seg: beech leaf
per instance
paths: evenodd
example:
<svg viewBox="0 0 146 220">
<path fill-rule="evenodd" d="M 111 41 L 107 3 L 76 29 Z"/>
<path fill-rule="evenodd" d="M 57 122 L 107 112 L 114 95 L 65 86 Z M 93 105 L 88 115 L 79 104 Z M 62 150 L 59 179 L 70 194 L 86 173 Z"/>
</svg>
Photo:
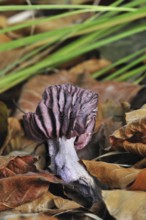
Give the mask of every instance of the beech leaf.
<svg viewBox="0 0 146 220">
<path fill-rule="evenodd" d="M 0 178 L 13 176 L 17 174 L 23 174 L 29 172 L 36 172 L 37 170 L 34 164 L 37 160 L 37 158 L 30 155 L 26 155 L 28 156 L 21 156 L 23 157 L 17 156 L 18 157 L 12 156 L 0 156 Z"/>
<path fill-rule="evenodd" d="M 105 190 L 107 191 L 102 191 L 103 199 L 111 215 L 115 217 L 118 220 L 130 219 L 133 220 L 145 220 L 146 218 L 146 202 L 145 204 L 146 197 L 146 193 L 141 191 L 136 191 L 118 190 Z"/>
<path fill-rule="evenodd" d="M 94 161 L 83 160 L 83 162 L 87 169 L 90 174 L 91 172 L 91 175 L 96 176 L 101 183 L 105 184 L 109 187 L 113 189 L 114 188 L 127 188 L 130 184 L 134 182 L 137 177 L 137 176 L 141 171 L 140 169 L 130 168 L 123 168 L 119 166 L 119 165 L 102 162 L 98 162 Z"/>
<path fill-rule="evenodd" d="M 32 201 L 37 198 L 39 197 L 48 191 L 49 184 L 50 182 L 57 183 L 61 183 L 61 181 L 57 178 L 51 174 L 47 173 L 32 173 L 28 174 L 23 174 L 5 178 L 1 179 L 0 180 L 0 211 L 2 211 L 14 208 L 18 206 L 19 205 Z"/>
<path fill-rule="evenodd" d="M 76 202 L 61 198 L 62 197 L 56 196 L 54 195 L 49 192 L 45 193 L 43 195 L 36 199 L 31 202 L 23 204 L 15 208 L 15 210 L 27 213 L 36 212 L 46 212 L 46 211 L 51 214 L 59 213 L 63 211 L 68 210 L 79 208 L 82 206 L 76 203 Z"/>
<path fill-rule="evenodd" d="M 139 112 L 138 114 L 137 111 L 133 111 L 135 112 L 130 114 L 132 119 L 131 120 L 129 115 L 128 119 L 127 119 L 129 123 L 126 125 L 117 130 L 111 135 L 110 140 L 112 150 L 123 150 L 137 154 L 142 156 L 146 156 L 146 114 L 145 116 L 141 116 Z"/>
</svg>

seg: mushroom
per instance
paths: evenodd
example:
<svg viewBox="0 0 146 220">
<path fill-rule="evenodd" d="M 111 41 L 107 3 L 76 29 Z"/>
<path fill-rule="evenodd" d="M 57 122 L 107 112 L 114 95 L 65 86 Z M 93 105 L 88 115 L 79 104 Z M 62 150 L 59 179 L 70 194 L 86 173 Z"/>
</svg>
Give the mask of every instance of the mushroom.
<svg viewBox="0 0 146 220">
<path fill-rule="evenodd" d="M 38 105 L 35 113 L 26 113 L 23 118 L 24 125 L 26 133 L 32 138 L 39 141 L 46 141 L 47 143 L 49 155 L 51 159 L 50 167 L 51 171 L 60 176 L 67 183 L 71 183 L 77 185 L 78 190 L 86 197 L 90 197 L 93 201 L 97 201 L 101 200 L 101 196 L 100 191 L 93 177 L 89 174 L 80 161 L 77 154 L 76 150 L 79 150 L 83 148 L 87 145 L 91 138 L 95 123 L 97 108 L 97 104 L 98 98 L 97 94 L 89 90 L 81 88 L 72 85 L 66 84 L 61 85 L 56 85 L 46 88 L 43 94 L 42 99 Z"/>
</svg>

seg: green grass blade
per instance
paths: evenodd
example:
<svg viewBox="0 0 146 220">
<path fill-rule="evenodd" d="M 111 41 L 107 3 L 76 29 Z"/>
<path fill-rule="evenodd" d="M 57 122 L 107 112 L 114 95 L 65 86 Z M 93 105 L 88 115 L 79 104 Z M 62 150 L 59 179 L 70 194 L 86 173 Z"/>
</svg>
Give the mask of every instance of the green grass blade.
<svg viewBox="0 0 146 220">
<path fill-rule="evenodd" d="M 125 57 L 121 59 L 114 63 L 113 63 L 109 66 L 93 74 L 92 75 L 93 78 L 95 78 L 99 77 L 103 75 L 112 69 L 117 66 L 125 63 L 128 62 L 133 59 L 140 55 L 146 51 L 146 48 L 142 48 L 141 50 L 136 51 L 136 52 Z M 108 76 L 104 79 L 109 80 L 112 78 L 110 77 L 113 75 L 117 73 L 113 73 L 113 74 L 109 76 Z"/>
<path fill-rule="evenodd" d="M 143 73 L 141 72 L 146 71 L 146 65 L 144 65 L 142 66 L 137 68 L 133 70 L 128 72 L 129 73 L 124 74 L 121 76 L 115 79 L 118 81 L 124 81 L 130 79 L 132 78 L 130 77 L 134 77 L 133 76 L 138 74 L 139 73 Z"/>
<path fill-rule="evenodd" d="M 104 6 L 88 5 L 11 5 L 7 6 L 0 6 L 0 11 L 13 11 L 30 10 L 49 10 L 56 9 L 60 10 L 65 9 L 89 9 L 97 11 L 128 11 L 136 11 L 136 9 L 132 8 L 120 7 Z"/>
<path fill-rule="evenodd" d="M 145 60 L 146 59 L 146 55 L 144 55 L 140 57 L 135 60 L 122 68 L 114 73 L 110 75 L 107 77 L 105 77 L 105 80 L 111 80 L 117 78 L 117 76 L 121 75 L 125 73 L 126 74 L 125 72 L 129 70 L 129 69 L 133 67 L 139 63 Z M 146 49 L 145 50 L 146 52 Z"/>
</svg>

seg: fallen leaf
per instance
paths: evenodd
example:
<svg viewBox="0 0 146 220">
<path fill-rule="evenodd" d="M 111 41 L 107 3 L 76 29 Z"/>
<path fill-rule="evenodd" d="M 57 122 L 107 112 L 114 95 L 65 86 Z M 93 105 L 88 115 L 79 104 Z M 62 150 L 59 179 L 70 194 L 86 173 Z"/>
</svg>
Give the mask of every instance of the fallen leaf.
<svg viewBox="0 0 146 220">
<path fill-rule="evenodd" d="M 18 102 L 19 107 L 25 112 L 34 112 L 37 105 L 41 98 L 41 96 L 45 88 L 51 85 L 59 84 L 68 83 L 82 87 L 86 89 L 90 89 L 99 94 L 99 96 L 100 102 L 104 103 L 106 100 L 111 99 L 109 100 L 114 100 L 114 103 L 119 103 L 119 101 L 123 100 L 129 102 L 131 102 L 135 96 L 143 87 L 138 85 L 134 85 L 129 83 L 123 82 L 115 82 L 111 81 L 105 82 L 99 82 L 93 79 L 90 75 L 85 73 L 83 68 L 82 70 L 81 68 L 80 73 L 78 73 L 70 74 L 70 70 L 68 72 L 64 70 L 53 73 L 49 75 L 46 75 L 36 76 L 31 79 L 24 85 L 20 98 Z M 22 118 L 23 114 L 18 111 L 17 109 L 15 116 L 18 118 Z M 89 70 L 92 68 L 88 68 L 88 72 Z M 34 92 L 34 89 L 31 88 L 36 88 Z M 39 85 L 38 87 L 38 83 L 39 81 Z"/>
<path fill-rule="evenodd" d="M 101 183 L 106 185 L 112 189 L 117 188 L 126 188 L 132 183 L 136 180 L 137 176 L 141 171 L 140 169 L 130 168 L 123 168 L 119 166 L 119 165 L 102 162 L 93 161 L 83 160 L 83 162 L 87 169 L 89 173 L 97 178 Z"/>
<path fill-rule="evenodd" d="M 49 184 L 50 182 L 57 183 L 61 183 L 62 181 L 57 178 L 53 175 L 47 172 L 45 173 L 34 173 L 19 175 L 14 176 L 1 179 L 0 180 L 0 211 L 2 211 L 14 208 L 18 206 L 19 205 L 32 201 L 37 198 L 39 197 L 48 191 Z"/>
<path fill-rule="evenodd" d="M 68 199 L 64 199 L 61 197 L 54 197 L 54 203 L 59 210 L 69 210 L 76 209 L 81 207 L 81 205 L 73 201 L 67 200 Z"/>
<path fill-rule="evenodd" d="M 74 67 L 71 68 L 69 72 L 71 73 L 69 74 L 78 74 L 87 73 L 91 74 L 106 67 L 111 64 L 111 62 L 107 60 L 103 59 L 99 59 L 93 58 L 92 59 L 84 61 L 80 63 Z"/>
<path fill-rule="evenodd" d="M 136 119 L 131 120 L 128 124 L 115 131 L 111 136 L 110 138 L 111 148 L 113 150 L 123 150 L 137 154 L 142 156 L 146 156 L 146 116 L 143 117 L 139 116 L 139 118 L 136 114 Z M 134 118 L 133 114 L 132 117 L 133 118 Z M 129 118 L 128 121 L 130 120 Z"/>
<path fill-rule="evenodd" d="M 26 220 L 58 220 L 58 218 L 57 217 L 53 217 L 48 215 L 44 213 L 38 213 L 40 214 L 36 213 L 29 214 L 25 213 L 20 213 L 16 212 L 16 214 L 13 210 L 13 212 L 2 212 L 2 214 L 0 216 L 0 220 L 23 220 L 21 219 Z"/>
<path fill-rule="evenodd" d="M 142 108 L 137 110 L 131 111 L 126 113 L 126 122 L 129 123 L 135 120 L 142 118 L 146 116 L 146 108 Z"/>
<path fill-rule="evenodd" d="M 81 207 L 82 206 L 73 201 L 67 200 L 69 199 L 64 199 L 58 196 L 56 196 L 52 194 L 49 192 L 47 192 L 40 197 L 36 199 L 31 202 L 23 204 L 22 205 L 15 208 L 15 210 L 20 211 L 24 213 L 29 213 L 34 212 L 32 213 L 39 212 L 50 212 L 50 214 L 53 213 L 53 214 L 63 212 L 61 211 L 76 209 Z"/>
<path fill-rule="evenodd" d="M 9 117 L 11 118 L 8 118 L 8 134 L 6 138 L 5 143 L 1 150 L 1 153 L 6 154 L 7 154 L 13 151 L 23 150 L 27 152 L 28 153 L 32 153 L 36 145 L 37 144 L 33 141 L 28 139 L 25 135 L 20 122 L 18 119 Z"/>
<path fill-rule="evenodd" d="M 127 189 L 132 190 L 137 190 L 146 191 L 146 183 L 145 185 L 146 181 L 146 169 L 145 169 L 141 170 L 141 172 L 137 175 L 136 180 L 132 183 L 134 184 L 130 184 L 132 185 Z"/>
<path fill-rule="evenodd" d="M 146 205 L 145 201 L 146 199 L 146 192 L 142 192 L 121 190 L 112 190 L 110 191 L 108 190 L 104 191 L 102 191 L 103 199 L 111 215 L 115 217 L 116 219 L 121 220 L 126 220 L 124 219 L 131 220 L 145 220 L 146 218 Z"/>
<path fill-rule="evenodd" d="M 19 157 L 21 156 L 14 157 L 10 156 L 0 156 L 0 178 L 13 176 L 17 174 L 23 174 L 29 172 L 36 172 L 37 170 L 34 164 L 37 160 L 37 158 L 30 155 L 26 155 L 28 156 Z"/>
</svg>

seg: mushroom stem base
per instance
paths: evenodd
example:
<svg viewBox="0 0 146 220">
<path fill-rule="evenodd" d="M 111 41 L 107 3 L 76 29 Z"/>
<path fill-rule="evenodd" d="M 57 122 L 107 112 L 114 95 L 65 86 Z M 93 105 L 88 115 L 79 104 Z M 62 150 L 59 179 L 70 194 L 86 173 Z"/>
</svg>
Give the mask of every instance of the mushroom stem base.
<svg viewBox="0 0 146 220">
<path fill-rule="evenodd" d="M 82 195 L 86 197 L 90 197 L 94 200 L 99 201 L 101 198 L 100 191 L 95 182 L 92 176 L 91 176 L 80 162 L 74 146 L 74 144 L 75 138 L 65 139 L 67 138 L 63 137 L 58 139 L 58 146 L 55 145 L 54 153 L 55 152 L 56 153 L 57 152 L 56 156 L 53 156 L 53 162 L 50 168 L 52 167 L 52 171 L 56 173 L 58 175 L 67 183 L 72 183 L 76 186 L 78 186 L 78 191 L 83 194 Z"/>
</svg>

